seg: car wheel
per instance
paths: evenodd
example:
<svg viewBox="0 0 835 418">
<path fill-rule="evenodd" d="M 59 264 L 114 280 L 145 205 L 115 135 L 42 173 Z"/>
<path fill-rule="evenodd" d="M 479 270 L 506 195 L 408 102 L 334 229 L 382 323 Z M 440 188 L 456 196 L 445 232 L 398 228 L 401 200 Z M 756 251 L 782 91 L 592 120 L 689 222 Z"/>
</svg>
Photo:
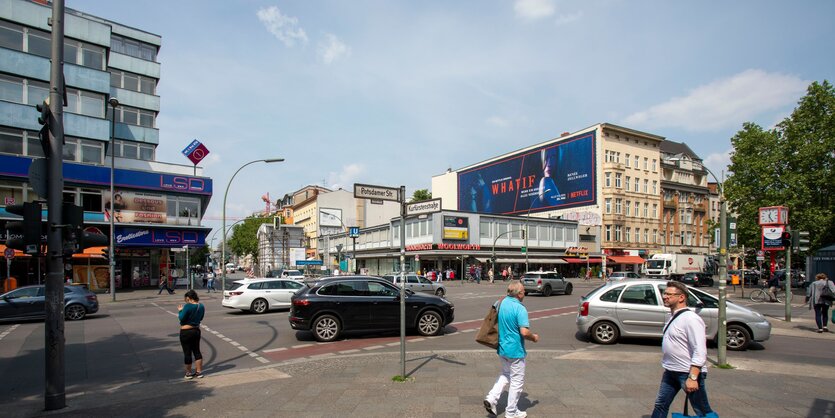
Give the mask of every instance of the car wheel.
<svg viewBox="0 0 835 418">
<path fill-rule="evenodd" d="M 443 297 L 445 294 L 444 290 L 442 289 L 437 289 L 435 293 L 436 296 Z"/>
<path fill-rule="evenodd" d="M 335 340 L 339 336 L 341 329 L 339 321 L 335 316 L 329 315 L 322 315 L 315 320 L 313 324 L 313 333 L 316 340 L 320 342 L 330 342 Z"/>
<path fill-rule="evenodd" d="M 746 328 L 739 325 L 733 324 L 727 326 L 727 337 L 726 346 L 728 350 L 737 351 L 742 351 L 747 349 L 751 342 L 751 338 L 750 334 Z"/>
<path fill-rule="evenodd" d="M 441 316 L 434 311 L 426 311 L 418 318 L 417 331 L 424 336 L 431 336 L 438 335 L 440 332 L 442 327 Z"/>
<path fill-rule="evenodd" d="M 80 320 L 85 318 L 86 314 L 86 310 L 83 305 L 77 304 L 71 304 L 65 308 L 65 318 L 69 320 Z"/>
<path fill-rule="evenodd" d="M 256 314 L 261 314 L 265 313 L 268 309 L 268 304 L 266 300 L 259 298 L 253 301 L 251 305 L 250 311 Z"/>
<path fill-rule="evenodd" d="M 573 285 L 569 283 L 568 283 L 565 288 L 564 293 L 566 295 L 571 295 L 573 291 Z"/>
<path fill-rule="evenodd" d="M 552 292 L 552 290 L 550 286 L 546 285 L 543 290 L 542 293 L 543 296 L 547 297 L 551 296 Z"/>
<path fill-rule="evenodd" d="M 619 330 L 612 322 L 606 321 L 601 321 L 594 325 L 591 330 L 591 336 L 594 342 L 606 345 L 615 343 L 619 337 Z"/>
</svg>

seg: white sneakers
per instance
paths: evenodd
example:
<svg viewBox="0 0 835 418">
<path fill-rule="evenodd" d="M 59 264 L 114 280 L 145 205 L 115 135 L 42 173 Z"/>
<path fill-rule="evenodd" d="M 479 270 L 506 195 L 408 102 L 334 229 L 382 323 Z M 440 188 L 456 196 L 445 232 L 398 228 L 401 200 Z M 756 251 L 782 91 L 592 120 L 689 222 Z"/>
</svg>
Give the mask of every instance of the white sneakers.
<svg viewBox="0 0 835 418">
<path fill-rule="evenodd" d="M 506 418 L 523 418 L 527 417 L 527 416 L 526 412 L 522 411 L 518 411 L 516 414 L 510 415 L 506 414 L 505 417 Z"/>
<path fill-rule="evenodd" d="M 493 403 L 486 399 L 483 402 L 484 406 L 488 413 L 489 413 L 495 416 L 497 415 L 496 403 Z"/>
</svg>

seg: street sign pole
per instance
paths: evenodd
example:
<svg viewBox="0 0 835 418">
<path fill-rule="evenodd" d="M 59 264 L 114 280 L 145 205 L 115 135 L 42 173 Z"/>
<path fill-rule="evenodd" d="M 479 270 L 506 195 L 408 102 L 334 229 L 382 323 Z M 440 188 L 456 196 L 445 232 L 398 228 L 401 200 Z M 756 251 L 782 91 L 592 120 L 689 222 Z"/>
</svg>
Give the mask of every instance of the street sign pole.
<svg viewBox="0 0 835 418">
<path fill-rule="evenodd" d="M 791 266 L 792 246 L 791 241 L 786 247 L 786 261 L 785 300 L 785 322 L 791 322 L 791 301 L 792 297 L 791 280 Z M 790 232 L 790 227 L 786 224 L 786 230 Z"/>
<path fill-rule="evenodd" d="M 406 212 L 405 186 L 400 186 L 399 196 L 401 208 L 400 225 L 400 271 L 401 275 L 400 284 L 400 347 L 401 356 L 400 360 L 401 368 L 401 377 L 406 378 L 405 363 L 406 359 L 405 354 L 406 343 L 405 334 L 405 282 L 406 278 L 405 273 L 405 237 L 406 227 L 405 229 Z"/>
</svg>

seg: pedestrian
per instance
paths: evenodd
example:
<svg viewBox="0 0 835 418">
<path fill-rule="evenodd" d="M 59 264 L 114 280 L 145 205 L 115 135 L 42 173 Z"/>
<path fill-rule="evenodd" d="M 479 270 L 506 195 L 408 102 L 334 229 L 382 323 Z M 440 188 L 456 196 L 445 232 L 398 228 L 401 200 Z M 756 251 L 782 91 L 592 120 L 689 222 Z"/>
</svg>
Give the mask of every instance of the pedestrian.
<svg viewBox="0 0 835 418">
<path fill-rule="evenodd" d="M 167 290 L 169 294 L 175 294 L 174 290 L 170 287 L 166 276 L 165 273 L 161 273 L 159 281 L 159 290 L 158 295 L 159 293 L 160 295 L 163 290 Z"/>
<path fill-rule="evenodd" d="M 203 274 L 202 275 L 202 279 L 203 287 L 208 289 L 208 275 L 209 274 L 205 273 Z"/>
<path fill-rule="evenodd" d="M 535 343 L 539 341 L 539 335 L 530 331 L 529 319 L 527 309 L 522 303 L 525 296 L 524 286 L 518 280 L 512 280 L 508 286 L 507 295 L 499 307 L 497 319 L 499 345 L 497 352 L 501 365 L 501 373 L 483 403 L 487 411 L 493 415 L 497 415 L 497 404 L 505 388 L 509 383 L 505 418 L 519 418 L 527 416 L 526 412 L 518 410 L 517 405 L 524 384 L 526 361 L 525 339 Z"/>
<path fill-rule="evenodd" d="M 670 309 L 672 315 L 665 325 L 662 340 L 662 366 L 664 370 L 651 418 L 666 418 L 671 404 L 679 390 L 683 389 L 696 416 L 704 416 L 713 412 L 709 404 L 705 383 L 707 373 L 706 362 L 706 341 L 704 320 L 695 312 L 687 309 L 687 287 L 680 282 L 669 281 L 663 293 L 663 304 Z"/>
<path fill-rule="evenodd" d="M 475 268 L 475 276 L 477 284 L 480 284 L 482 273 L 482 269 L 480 265 Z"/>
<path fill-rule="evenodd" d="M 202 355 L 200 351 L 201 332 L 200 325 L 205 313 L 205 308 L 203 304 L 199 303 L 199 297 L 194 290 L 188 290 L 184 297 L 185 304 L 181 304 L 178 308 L 179 314 L 178 314 L 180 326 L 180 342 L 183 350 L 185 369 L 185 379 L 190 380 L 196 377 L 203 378 L 202 368 L 203 369 Z M 192 357 L 196 368 L 192 371 Z"/>
<path fill-rule="evenodd" d="M 490 267 L 488 271 L 488 277 L 489 281 L 491 284 L 494 283 L 494 272 L 493 267 Z"/>
<path fill-rule="evenodd" d="M 820 273 L 815 276 L 816 281 L 810 284 L 807 289 L 807 297 L 809 305 L 809 309 L 814 309 L 817 328 L 817 333 L 828 332 L 828 316 L 832 301 L 820 296 L 826 286 L 835 294 L 835 283 L 829 280 L 828 276 L 824 273 Z"/>
<path fill-rule="evenodd" d="M 212 291 L 217 292 L 217 291 L 214 286 L 215 280 L 214 276 L 210 276 L 212 277 L 209 277 L 207 287 L 207 293 L 211 293 Z"/>
<path fill-rule="evenodd" d="M 508 272 L 507 267 L 505 267 L 502 271 L 502 280 L 505 281 L 507 280 Z"/>
<path fill-rule="evenodd" d="M 778 302 L 776 296 L 776 292 L 779 286 L 779 279 L 776 273 L 770 277 L 767 283 L 768 287 L 768 294 L 771 302 Z"/>
</svg>

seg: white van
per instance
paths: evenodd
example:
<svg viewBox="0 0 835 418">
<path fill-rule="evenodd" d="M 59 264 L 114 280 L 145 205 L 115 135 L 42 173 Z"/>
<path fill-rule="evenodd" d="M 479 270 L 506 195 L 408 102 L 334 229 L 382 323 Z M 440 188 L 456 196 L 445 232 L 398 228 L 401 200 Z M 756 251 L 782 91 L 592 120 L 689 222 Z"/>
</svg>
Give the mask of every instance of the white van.
<svg viewBox="0 0 835 418">
<path fill-rule="evenodd" d="M 231 274 L 235 273 L 236 269 L 236 268 L 235 264 L 231 263 L 227 263 L 225 266 L 226 272 L 227 274 Z"/>
</svg>

